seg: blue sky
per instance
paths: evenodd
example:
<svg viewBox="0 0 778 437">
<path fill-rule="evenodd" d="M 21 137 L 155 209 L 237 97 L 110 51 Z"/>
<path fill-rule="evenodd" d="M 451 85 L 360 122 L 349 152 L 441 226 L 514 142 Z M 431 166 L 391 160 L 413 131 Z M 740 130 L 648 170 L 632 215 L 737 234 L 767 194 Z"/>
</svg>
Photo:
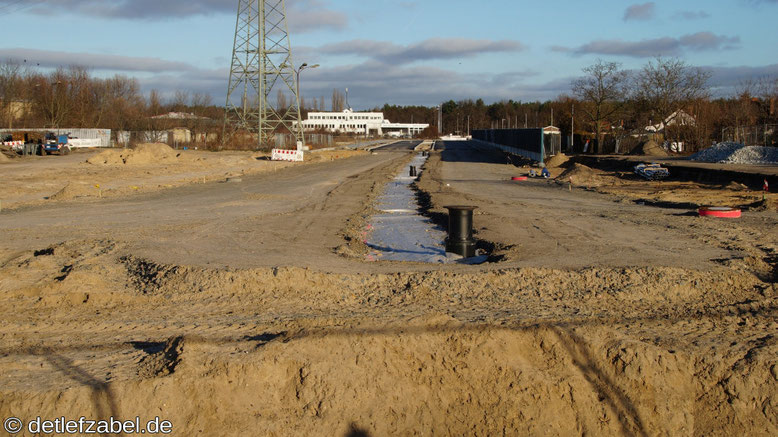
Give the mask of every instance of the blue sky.
<svg viewBox="0 0 778 437">
<path fill-rule="evenodd" d="M 302 93 L 308 99 L 324 96 L 328 104 L 333 88 L 350 88 L 349 101 L 355 109 L 367 109 L 387 103 L 433 105 L 446 99 L 483 98 L 488 102 L 502 99 L 545 100 L 569 91 L 569 83 L 596 59 L 621 62 L 626 69 L 638 69 L 656 55 L 679 57 L 691 65 L 707 68 L 713 73 L 712 90 L 715 95 L 730 95 L 743 80 L 765 76 L 778 77 L 778 0 L 654 1 L 520 1 L 494 0 L 482 3 L 459 0 L 396 1 L 380 0 L 286 0 L 295 62 L 321 63 L 321 68 L 303 72 Z M 170 96 L 176 89 L 210 94 L 219 105 L 225 97 L 238 0 L 0 0 L 0 18 L 3 24 L 0 59 L 18 59 L 45 68 L 73 64 L 89 67 L 95 75 L 123 74 L 138 78 L 145 91 L 155 88 Z"/>
</svg>

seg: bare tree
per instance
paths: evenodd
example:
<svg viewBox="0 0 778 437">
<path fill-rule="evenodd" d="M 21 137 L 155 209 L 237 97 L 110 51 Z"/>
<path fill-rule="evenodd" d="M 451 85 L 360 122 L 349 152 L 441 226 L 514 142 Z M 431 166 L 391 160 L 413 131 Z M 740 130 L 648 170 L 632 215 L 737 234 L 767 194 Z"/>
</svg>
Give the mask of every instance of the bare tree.
<svg viewBox="0 0 778 437">
<path fill-rule="evenodd" d="M 282 90 L 279 89 L 277 95 L 277 111 L 281 111 L 287 108 L 288 106 L 286 95 L 284 94 Z"/>
<path fill-rule="evenodd" d="M 198 93 L 193 93 L 191 100 L 191 106 L 198 110 L 202 110 L 212 105 L 213 98 L 210 94 L 204 93 Z"/>
<path fill-rule="evenodd" d="M 176 90 L 173 97 L 172 102 L 173 110 L 183 112 L 189 107 L 191 96 L 189 91 L 181 90 Z"/>
<path fill-rule="evenodd" d="M 340 112 L 344 110 L 345 106 L 345 97 L 343 93 L 338 89 L 334 89 L 332 95 L 332 112 Z"/>
<path fill-rule="evenodd" d="M 60 127 L 69 115 L 73 104 L 70 91 L 70 78 L 65 69 L 61 67 L 47 76 L 38 75 L 33 79 L 34 85 L 33 99 L 36 107 L 43 115 L 46 126 L 54 128 Z"/>
<path fill-rule="evenodd" d="M 148 111 L 150 115 L 158 115 L 161 113 L 162 107 L 161 99 L 159 91 L 155 89 L 152 89 L 149 94 L 148 103 Z"/>
<path fill-rule="evenodd" d="M 16 100 L 21 97 L 23 90 L 22 67 L 17 63 L 10 60 L 0 65 L 0 125 L 7 125 L 10 129 L 14 121 L 18 114 L 13 109 Z"/>
<path fill-rule="evenodd" d="M 146 103 L 140 93 L 138 81 L 124 76 L 117 75 L 112 78 L 106 79 L 105 85 L 106 89 L 106 94 L 105 103 L 102 112 L 104 113 L 105 125 L 109 126 L 116 130 L 123 131 L 142 128 L 142 121 L 143 117 L 146 112 Z M 155 91 L 150 94 L 150 108 L 154 105 L 159 106 L 158 95 Z M 152 116 L 156 112 L 151 112 Z"/>
<path fill-rule="evenodd" d="M 652 120 L 663 122 L 675 112 L 687 106 L 696 100 L 708 98 L 707 84 L 711 74 L 699 68 L 688 67 L 681 59 L 667 59 L 658 57 L 653 61 L 649 61 L 638 75 L 637 82 L 636 97 Z"/>
<path fill-rule="evenodd" d="M 613 118 L 623 106 L 628 94 L 628 73 L 621 68 L 621 64 L 613 62 L 604 62 L 598 59 L 595 64 L 583 69 L 585 76 L 574 81 L 572 85 L 573 93 L 583 102 L 582 109 L 588 121 L 592 123 L 597 140 L 592 152 L 597 153 L 601 150 L 603 141 L 603 123 L 613 123 Z"/>
<path fill-rule="evenodd" d="M 744 113 L 751 117 L 747 122 L 750 126 L 759 123 L 767 123 L 775 121 L 776 106 L 776 101 L 778 97 L 778 78 L 762 77 L 745 80 L 740 84 L 735 94 Z"/>
<path fill-rule="evenodd" d="M 99 81 L 92 78 L 87 68 L 79 66 L 72 66 L 67 70 L 69 86 L 68 94 L 72 107 L 72 113 L 69 120 L 71 126 L 78 127 L 91 127 L 96 106 L 97 88 L 99 85 Z"/>
</svg>

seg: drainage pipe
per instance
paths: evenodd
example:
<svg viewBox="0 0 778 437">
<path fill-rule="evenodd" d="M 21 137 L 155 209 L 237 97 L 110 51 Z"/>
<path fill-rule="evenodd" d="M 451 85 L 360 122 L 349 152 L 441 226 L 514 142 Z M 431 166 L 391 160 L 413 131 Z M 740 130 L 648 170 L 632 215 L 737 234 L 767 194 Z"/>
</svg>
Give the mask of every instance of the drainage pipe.
<svg viewBox="0 0 778 437">
<path fill-rule="evenodd" d="M 473 237 L 473 212 L 476 207 L 456 205 L 457 206 L 445 206 L 449 211 L 449 225 L 448 227 L 449 235 L 446 241 L 446 251 L 458 254 L 466 258 L 475 257 L 475 240 Z"/>
</svg>

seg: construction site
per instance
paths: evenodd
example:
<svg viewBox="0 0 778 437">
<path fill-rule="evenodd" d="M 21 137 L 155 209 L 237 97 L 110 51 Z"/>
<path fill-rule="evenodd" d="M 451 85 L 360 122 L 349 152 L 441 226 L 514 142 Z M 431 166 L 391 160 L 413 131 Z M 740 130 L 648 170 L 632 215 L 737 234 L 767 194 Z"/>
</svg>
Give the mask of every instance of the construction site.
<svg viewBox="0 0 778 437">
<path fill-rule="evenodd" d="M 167 116 L 205 126 L 179 145 L 168 123 L 169 138 L 82 130 L 75 140 L 74 129 L 8 129 L 12 138 L 0 148 L 0 415 L 6 435 L 88 435 L 53 427 L 85 418 L 102 424 L 113 421 L 164 422 L 170 431 L 134 431 L 177 435 L 358 436 L 420 435 L 599 436 L 778 436 L 778 154 L 766 126 L 751 142 L 732 137 L 690 152 L 663 125 L 641 137 L 629 155 L 619 151 L 621 136 L 592 131 L 592 145 L 616 138 L 615 150 L 593 150 L 574 127 L 494 125 L 446 127 L 441 105 L 430 110 L 439 120 L 398 124 L 413 140 L 372 136 L 385 116 L 370 112 L 377 127 L 353 125 L 359 135 L 314 143 L 305 137 L 337 133 L 305 130 L 299 95 L 299 71 L 291 61 L 288 30 L 256 39 L 258 26 L 286 30 L 283 1 L 240 1 L 225 117 L 212 126 L 201 117 Z M 278 89 L 259 86 L 268 82 L 284 88 L 293 102 L 283 106 L 268 102 Z M 343 123 L 368 118 L 347 108 Z M 327 122 L 341 116 L 334 112 L 311 112 Z M 108 427 L 98 434 L 133 434 Z M 247 140 L 257 147 L 229 147 Z M 441 131 L 428 139 L 431 125 Z"/>
</svg>

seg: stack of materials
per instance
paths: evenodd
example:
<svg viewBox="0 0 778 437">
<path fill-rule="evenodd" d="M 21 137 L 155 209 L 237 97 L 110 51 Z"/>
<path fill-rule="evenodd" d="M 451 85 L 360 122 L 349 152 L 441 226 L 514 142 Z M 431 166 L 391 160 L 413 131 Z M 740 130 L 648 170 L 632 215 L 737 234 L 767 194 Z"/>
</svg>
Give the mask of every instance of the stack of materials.
<svg viewBox="0 0 778 437">
<path fill-rule="evenodd" d="M 636 174 L 644 178 L 645 179 L 654 181 L 666 179 L 670 174 L 668 169 L 661 167 L 661 165 L 656 163 L 646 164 L 642 163 L 637 165 L 634 169 Z"/>
</svg>

